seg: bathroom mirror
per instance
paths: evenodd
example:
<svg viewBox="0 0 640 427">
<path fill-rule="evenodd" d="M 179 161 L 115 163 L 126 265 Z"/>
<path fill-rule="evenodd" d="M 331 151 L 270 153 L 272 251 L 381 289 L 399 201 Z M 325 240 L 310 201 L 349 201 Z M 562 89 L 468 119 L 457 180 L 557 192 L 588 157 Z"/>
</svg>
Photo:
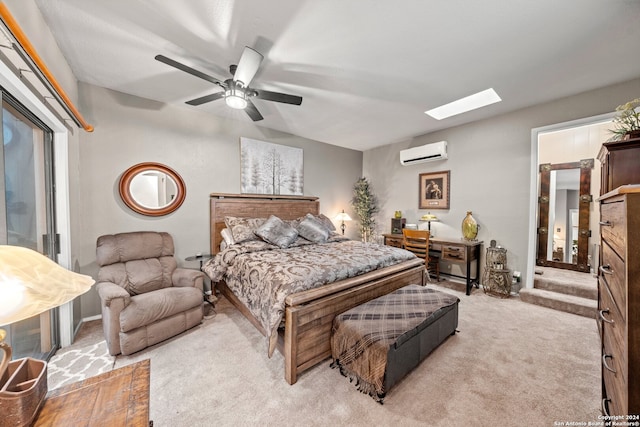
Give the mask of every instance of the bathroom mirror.
<svg viewBox="0 0 640 427">
<path fill-rule="evenodd" d="M 186 194 L 186 188 L 183 180 L 175 171 L 168 167 L 158 163 L 147 162 L 135 165 L 126 170 L 120 179 L 119 188 L 120 195 L 123 201 L 129 208 L 138 213 L 149 216 L 160 216 L 168 214 L 178 209 L 184 201 Z"/>
<path fill-rule="evenodd" d="M 537 265 L 588 272 L 590 268 L 588 256 L 589 238 L 591 234 L 589 227 L 589 219 L 590 205 L 592 201 L 591 190 L 591 171 L 594 165 L 593 159 L 587 159 L 577 162 L 554 164 L 541 164 L 539 173 L 540 181 L 540 190 L 538 202 L 538 238 Z"/>
</svg>

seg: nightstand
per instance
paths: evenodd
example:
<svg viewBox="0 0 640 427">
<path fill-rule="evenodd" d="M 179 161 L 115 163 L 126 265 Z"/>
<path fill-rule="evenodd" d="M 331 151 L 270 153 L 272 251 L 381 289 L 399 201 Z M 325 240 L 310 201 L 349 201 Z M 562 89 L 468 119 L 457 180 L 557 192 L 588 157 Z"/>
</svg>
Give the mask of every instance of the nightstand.
<svg viewBox="0 0 640 427">
<path fill-rule="evenodd" d="M 202 271 L 202 268 L 205 261 L 207 261 L 214 256 L 210 254 L 195 254 L 197 255 L 186 257 L 184 261 L 199 261 L 200 271 Z M 215 302 L 217 302 L 217 298 L 215 295 L 215 287 L 213 283 L 214 282 L 210 282 L 211 291 L 211 295 L 204 294 L 204 301 L 208 303 L 211 307 L 215 309 Z M 206 315 L 205 315 L 205 317 L 211 317 Z"/>
<path fill-rule="evenodd" d="M 198 255 L 190 256 L 185 258 L 186 261 L 199 261 L 200 265 L 200 269 L 202 269 L 204 262 L 207 261 L 213 257 L 213 255 L 209 254 L 196 254 Z"/>
</svg>

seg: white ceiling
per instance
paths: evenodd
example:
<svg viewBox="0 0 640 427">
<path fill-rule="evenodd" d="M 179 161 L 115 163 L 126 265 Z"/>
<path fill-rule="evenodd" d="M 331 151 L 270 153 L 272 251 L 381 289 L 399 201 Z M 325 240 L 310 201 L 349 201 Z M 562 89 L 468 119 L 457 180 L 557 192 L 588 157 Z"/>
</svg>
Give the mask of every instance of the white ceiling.
<svg viewBox="0 0 640 427">
<path fill-rule="evenodd" d="M 252 87 L 303 96 L 301 107 L 254 99 L 264 118 L 258 125 L 335 145 L 364 150 L 604 86 L 640 77 L 640 0 L 482 0 L 406 0 L 399 2 L 384 0 L 198 0 L 180 1 L 158 0 L 35 0 L 78 80 L 133 95 L 248 122 L 245 112 L 230 109 L 220 100 L 192 108 L 183 102 L 220 90 L 212 84 L 153 60 L 159 53 L 223 80 L 229 77 L 228 66 L 237 62 L 246 44 L 265 54 L 265 59 L 253 82 Z M 493 86 L 504 102 L 438 122 L 423 111 Z"/>
</svg>

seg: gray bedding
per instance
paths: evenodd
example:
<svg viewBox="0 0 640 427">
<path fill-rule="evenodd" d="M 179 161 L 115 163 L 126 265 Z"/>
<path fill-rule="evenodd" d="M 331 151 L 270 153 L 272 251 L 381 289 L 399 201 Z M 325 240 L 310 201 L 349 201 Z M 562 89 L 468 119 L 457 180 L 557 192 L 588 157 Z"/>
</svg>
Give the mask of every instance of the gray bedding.
<svg viewBox="0 0 640 427">
<path fill-rule="evenodd" d="M 269 336 L 269 357 L 273 353 L 277 339 L 277 331 L 282 321 L 285 309 L 285 299 L 288 295 L 314 288 L 330 283 L 349 278 L 415 258 L 414 254 L 406 250 L 387 246 L 348 240 L 335 235 L 327 243 L 315 244 L 300 238 L 290 247 L 282 249 L 262 241 L 251 241 L 233 245 L 220 252 L 203 266 L 203 271 L 215 282 L 222 280 L 260 323 Z"/>
</svg>

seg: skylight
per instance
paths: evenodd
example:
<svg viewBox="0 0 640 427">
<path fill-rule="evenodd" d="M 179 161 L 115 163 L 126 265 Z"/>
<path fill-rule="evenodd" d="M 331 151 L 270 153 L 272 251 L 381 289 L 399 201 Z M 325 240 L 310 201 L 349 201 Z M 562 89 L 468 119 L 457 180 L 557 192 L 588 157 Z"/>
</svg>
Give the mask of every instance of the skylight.
<svg viewBox="0 0 640 427">
<path fill-rule="evenodd" d="M 496 103 L 501 101 L 501 99 L 493 88 L 488 89 L 443 105 L 427 111 L 425 113 L 438 120 L 446 118 Z"/>
</svg>

